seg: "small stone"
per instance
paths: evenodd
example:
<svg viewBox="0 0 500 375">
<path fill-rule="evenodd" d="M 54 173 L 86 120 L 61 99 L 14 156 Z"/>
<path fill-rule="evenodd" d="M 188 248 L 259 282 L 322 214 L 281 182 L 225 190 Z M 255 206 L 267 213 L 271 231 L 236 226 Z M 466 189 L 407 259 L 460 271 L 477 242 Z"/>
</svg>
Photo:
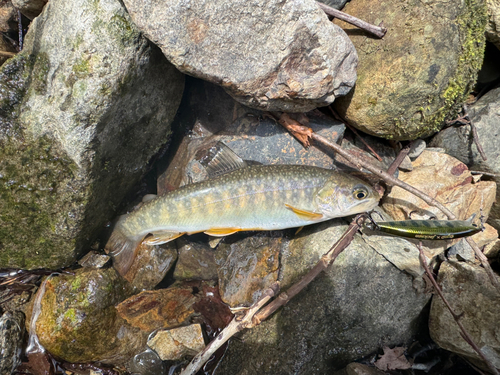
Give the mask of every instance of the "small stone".
<svg viewBox="0 0 500 375">
<path fill-rule="evenodd" d="M 417 139 L 412 142 L 412 143 L 408 156 L 412 161 L 419 157 L 421 154 L 426 148 L 426 142 L 421 139 Z"/>
<path fill-rule="evenodd" d="M 25 331 L 24 328 L 24 320 L 25 322 L 24 314 L 18 311 L 6 312 L 0 317 L 0 374 L 9 374 L 14 373 L 14 371 L 21 361 L 21 353 L 23 345 L 23 339 Z"/>
<path fill-rule="evenodd" d="M 491 259 L 497 258 L 499 256 L 500 250 L 500 239 L 496 239 L 496 240 L 488 244 L 484 247 L 483 252 L 485 256 Z"/>
<path fill-rule="evenodd" d="M 193 308 L 193 304 L 198 301 L 194 286 L 177 284 L 166 289 L 162 289 L 150 291 L 144 291 L 127 299 L 116 306 L 118 315 L 127 321 L 131 325 L 149 333 L 159 329 L 163 329 L 174 328 L 184 324 L 195 315 Z"/>
<path fill-rule="evenodd" d="M 500 49 L 500 5 L 498 1 L 492 0 L 486 0 L 487 7 L 488 11 L 489 21 L 486 28 L 486 39 L 494 44 L 498 48 Z"/>
<path fill-rule="evenodd" d="M 169 360 L 179 360 L 186 356 L 193 356 L 205 348 L 202 330 L 200 324 L 193 324 L 185 327 L 180 327 L 175 329 L 158 331 L 153 338 L 148 341 L 147 345 L 158 353 L 159 357 L 164 361 Z"/>
<path fill-rule="evenodd" d="M 99 253 L 95 251 L 91 251 L 88 253 L 78 261 L 78 264 L 83 267 L 94 268 L 102 268 L 110 259 L 111 258 L 107 255 Z"/>
<path fill-rule="evenodd" d="M 248 236 L 241 239 L 232 239 L 220 244 L 216 251 L 216 262 L 218 266 L 217 270 L 219 277 L 219 287 L 222 300 L 231 307 L 250 306 L 260 298 L 265 290 L 277 281 L 278 275 L 280 249 L 282 242 L 282 238 L 274 236 L 268 232 L 262 232 L 257 234 Z"/>
<path fill-rule="evenodd" d="M 454 245 L 449 249 L 447 254 L 448 258 L 455 257 L 459 260 L 464 261 L 474 262 L 475 260 L 475 255 L 474 251 L 470 245 L 464 240 L 460 240 L 457 244 Z"/>
<path fill-rule="evenodd" d="M 134 375 L 153 375 L 164 374 L 166 373 L 165 366 L 161 359 L 155 351 L 149 348 L 136 355 L 132 359 L 127 365 L 128 371 Z"/>
<path fill-rule="evenodd" d="M 131 266 L 123 277 L 139 290 L 149 290 L 154 288 L 157 284 L 161 282 L 167 273 L 175 263 L 177 256 L 177 250 L 175 241 L 159 245 L 149 245 L 142 243 Z"/>
<path fill-rule="evenodd" d="M 498 312 L 500 305 L 500 293 L 492 284 L 482 266 L 464 262 L 450 261 L 442 263 L 439 270 L 438 281 L 445 297 L 453 308 L 455 312 L 461 316 L 460 321 L 471 336 L 476 344 L 495 367 L 500 368 L 500 345 L 498 339 L 500 332 L 500 327 L 498 323 Z M 434 295 L 432 301 L 429 320 L 429 327 L 431 338 L 442 348 L 465 357 L 475 365 L 488 372 L 488 368 L 473 349 L 462 337 L 459 328 L 441 299 Z"/>
<path fill-rule="evenodd" d="M 177 280 L 217 280 L 217 265 L 215 261 L 215 251 L 208 246 L 204 244 L 196 242 L 191 242 L 183 238 L 177 239 L 177 244 L 179 247 L 179 254 L 174 273 L 174 278 Z"/>
</svg>

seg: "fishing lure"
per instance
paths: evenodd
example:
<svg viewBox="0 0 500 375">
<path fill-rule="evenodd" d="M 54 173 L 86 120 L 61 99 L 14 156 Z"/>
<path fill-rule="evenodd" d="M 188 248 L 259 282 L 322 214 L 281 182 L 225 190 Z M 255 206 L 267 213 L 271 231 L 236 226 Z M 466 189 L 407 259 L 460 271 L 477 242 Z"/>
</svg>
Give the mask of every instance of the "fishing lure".
<svg viewBox="0 0 500 375">
<path fill-rule="evenodd" d="M 483 230 L 483 228 L 472 223 L 475 214 L 467 220 L 412 220 L 396 221 L 376 222 L 369 216 L 369 222 L 365 225 L 372 230 L 377 230 L 386 233 L 402 237 L 426 240 L 446 240 L 471 236 Z"/>
</svg>

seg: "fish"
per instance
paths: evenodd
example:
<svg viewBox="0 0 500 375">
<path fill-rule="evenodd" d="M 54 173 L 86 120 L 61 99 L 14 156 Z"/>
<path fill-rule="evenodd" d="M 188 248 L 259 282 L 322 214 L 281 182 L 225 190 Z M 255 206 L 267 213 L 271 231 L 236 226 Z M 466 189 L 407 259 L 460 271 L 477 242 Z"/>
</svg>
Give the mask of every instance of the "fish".
<svg viewBox="0 0 500 375">
<path fill-rule="evenodd" d="M 113 258 L 115 268 L 123 275 L 129 269 L 141 242 L 151 245 L 166 243 L 186 234 L 203 232 L 211 236 L 225 236 L 241 231 L 267 231 L 298 227 L 371 210 L 377 206 L 380 198 L 378 194 L 369 184 L 358 178 L 341 172 L 316 167 L 299 165 L 256 165 L 241 168 L 211 179 L 187 185 L 146 202 L 136 210 L 119 218 L 105 247 L 106 252 Z"/>
<path fill-rule="evenodd" d="M 386 233 L 402 237 L 426 240 L 446 240 L 471 236 L 481 231 L 483 229 L 472 222 L 474 215 L 467 220 L 412 220 L 396 221 L 376 222 L 372 221 L 365 224 L 369 229 L 376 230 Z"/>
</svg>

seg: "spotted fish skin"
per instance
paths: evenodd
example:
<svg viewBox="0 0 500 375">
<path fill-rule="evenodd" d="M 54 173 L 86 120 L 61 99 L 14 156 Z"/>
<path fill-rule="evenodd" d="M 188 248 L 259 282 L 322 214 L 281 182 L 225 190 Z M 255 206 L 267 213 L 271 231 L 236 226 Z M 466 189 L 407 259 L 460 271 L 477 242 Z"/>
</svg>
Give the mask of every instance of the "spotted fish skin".
<svg viewBox="0 0 500 375">
<path fill-rule="evenodd" d="M 412 238 L 431 240 L 443 240 L 466 237 L 478 233 L 482 229 L 468 221 L 460 220 L 406 220 L 404 221 L 398 221 L 376 222 L 376 228 L 383 232 L 403 237 Z"/>
<path fill-rule="evenodd" d="M 184 234 L 203 232 L 214 235 L 224 235 L 243 230 L 275 230 L 302 226 L 334 218 L 371 210 L 378 204 L 379 196 L 368 184 L 359 179 L 340 172 L 309 166 L 287 165 L 245 167 L 213 179 L 185 186 L 150 201 L 146 203 L 137 210 L 119 219 L 106 246 L 107 251 L 115 258 L 119 270 L 126 271 L 140 242 L 147 236 L 146 242 L 158 244 L 167 242 Z"/>
</svg>

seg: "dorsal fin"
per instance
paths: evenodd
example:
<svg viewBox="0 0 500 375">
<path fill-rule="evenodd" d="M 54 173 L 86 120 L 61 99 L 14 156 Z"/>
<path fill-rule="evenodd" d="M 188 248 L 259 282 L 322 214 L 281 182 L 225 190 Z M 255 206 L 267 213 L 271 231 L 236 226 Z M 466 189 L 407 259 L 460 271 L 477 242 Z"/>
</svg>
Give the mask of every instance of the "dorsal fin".
<svg viewBox="0 0 500 375">
<path fill-rule="evenodd" d="M 215 146 L 211 147 L 208 151 L 208 155 L 201 159 L 200 162 L 205 168 L 210 179 L 232 171 L 248 166 L 247 162 L 246 162 L 227 146 L 223 143 L 219 141 Z"/>
</svg>

